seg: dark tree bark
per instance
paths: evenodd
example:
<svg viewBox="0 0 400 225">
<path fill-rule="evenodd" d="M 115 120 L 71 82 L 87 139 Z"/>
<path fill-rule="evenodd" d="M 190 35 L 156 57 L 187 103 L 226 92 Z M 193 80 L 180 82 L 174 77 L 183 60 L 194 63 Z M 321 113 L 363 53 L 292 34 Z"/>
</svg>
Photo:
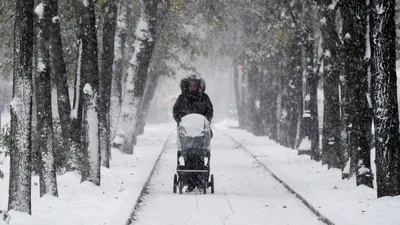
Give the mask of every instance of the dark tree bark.
<svg viewBox="0 0 400 225">
<path fill-rule="evenodd" d="M 38 18 L 38 25 L 39 29 L 38 38 L 38 65 L 35 80 L 37 88 L 36 93 L 37 121 L 37 138 L 39 154 L 39 158 L 40 196 L 47 194 L 58 196 L 55 162 L 53 140 L 54 142 L 53 133 L 51 96 L 50 55 L 50 41 L 51 15 L 48 7 L 50 4 L 49 0 L 44 0 L 36 7 L 36 11 Z"/>
<path fill-rule="evenodd" d="M 249 131 L 253 133 L 254 135 L 259 136 L 262 134 L 262 129 L 263 131 L 260 110 L 260 74 L 257 63 L 253 62 L 251 62 L 249 66 L 250 66 L 248 73 L 248 83 L 249 87 L 248 92 L 248 103 L 247 105 L 248 113 Z"/>
<path fill-rule="evenodd" d="M 50 26 L 51 26 L 49 33 L 50 37 L 50 53 L 51 69 L 53 72 L 57 89 L 57 98 L 58 112 L 60 117 L 62 137 L 62 149 L 60 149 L 67 157 L 66 167 L 67 171 L 71 171 L 77 169 L 78 165 L 76 152 L 71 146 L 70 142 L 72 138 L 71 135 L 71 118 L 70 120 L 71 109 L 68 86 L 68 81 L 66 69 L 66 64 L 64 59 L 63 50 L 63 45 L 61 37 L 60 22 L 58 11 L 58 0 L 50 0 L 48 7 L 51 17 L 52 22 Z"/>
<path fill-rule="evenodd" d="M 32 129 L 32 69 L 34 22 L 34 0 L 16 0 L 16 13 L 14 33 L 14 57 L 13 62 L 14 66 L 13 85 L 13 99 L 10 104 L 11 110 L 11 138 L 10 161 L 10 175 L 9 190 L 8 209 L 25 212 L 31 214 L 31 166 L 32 143 L 31 139 Z"/>
<path fill-rule="evenodd" d="M 366 51 L 367 13 L 367 8 L 366 1 L 362 0 L 347 1 L 342 7 L 343 23 L 343 28 L 345 53 L 345 79 L 348 85 L 347 91 L 348 104 L 347 108 L 349 112 L 345 113 L 349 116 L 347 127 L 347 131 L 350 142 L 351 173 L 356 172 L 357 178 L 357 186 L 362 184 L 372 188 L 373 186 L 373 176 L 371 170 L 371 166 L 370 153 L 371 149 L 367 138 L 371 128 L 370 125 L 371 117 L 367 100 L 368 82 L 368 76 L 367 65 L 364 59 Z"/>
<path fill-rule="evenodd" d="M 395 0 L 371 0 L 371 12 L 370 16 L 371 28 L 371 70 L 372 75 L 371 79 L 373 110 L 375 134 L 377 180 L 377 193 L 378 197 L 400 195 L 400 156 L 398 139 L 399 135 L 399 127 L 398 110 L 396 76 L 396 63 L 395 40 L 396 36 L 395 29 Z"/>
<path fill-rule="evenodd" d="M 323 155 L 322 164 L 328 164 L 328 168 L 343 168 L 344 164 L 343 155 L 341 149 L 341 124 L 340 117 L 339 94 L 339 87 L 340 65 L 339 59 L 340 41 L 335 28 L 336 27 L 335 18 L 337 8 L 329 6 L 334 5 L 332 0 L 323 0 L 319 1 L 322 16 L 321 23 L 321 29 L 323 41 L 324 57 L 324 74 L 323 78 L 324 98 L 324 111 L 323 134 L 322 145 L 323 143 Z"/>
<path fill-rule="evenodd" d="M 81 48 L 80 61 L 77 63 L 80 64 L 81 83 L 81 87 L 83 87 L 83 101 L 82 124 L 81 139 L 82 137 L 81 149 L 83 153 L 82 174 L 82 181 L 89 181 L 97 185 L 100 185 L 100 171 L 101 165 L 100 158 L 99 135 L 99 119 L 98 115 L 99 95 L 98 97 L 99 82 L 98 59 L 96 25 L 95 6 L 93 1 L 83 1 L 77 1 L 77 12 L 79 11 L 80 30 Z"/>
<path fill-rule="evenodd" d="M 83 47 L 84 21 L 82 20 L 83 6 L 81 0 L 76 0 L 74 4 L 75 15 L 77 27 L 76 33 L 77 37 L 77 48 L 78 50 L 76 71 L 74 81 L 74 94 L 72 107 L 70 117 L 71 121 L 70 125 L 71 130 L 70 135 L 71 140 L 70 145 L 72 155 L 76 155 L 77 163 L 79 169 L 82 174 L 84 169 L 84 164 L 89 164 L 85 160 L 83 152 L 82 138 L 84 131 L 82 130 L 83 112 L 83 87 L 85 83 L 84 77 L 82 73 L 82 70 L 85 60 L 88 61 L 84 57 L 83 51 Z"/>
<path fill-rule="evenodd" d="M 288 93 L 289 97 L 288 115 L 287 146 L 295 150 L 296 145 L 296 141 L 300 132 L 300 128 L 302 113 L 303 104 L 302 81 L 302 67 L 301 62 L 302 56 L 301 51 L 301 47 L 303 47 L 298 44 L 302 42 L 299 36 L 292 40 L 290 57 L 291 55 L 290 70 L 290 75 L 287 86 L 289 87 Z"/>
<path fill-rule="evenodd" d="M 116 26 L 117 10 L 117 6 L 115 0 L 109 0 L 104 3 L 102 7 L 103 13 L 103 33 L 101 65 L 100 82 L 99 92 L 100 92 L 99 116 L 100 136 L 100 144 L 101 160 L 102 166 L 109 168 L 110 166 L 110 152 L 111 148 L 110 125 L 110 98 L 111 92 L 112 72 L 114 57 L 114 47 Z"/>
<path fill-rule="evenodd" d="M 316 160 L 314 161 L 319 161 L 321 157 L 320 152 L 320 134 L 319 130 L 318 111 L 318 103 L 317 99 L 318 83 L 318 75 L 310 71 L 308 74 L 308 79 L 310 98 L 309 104 L 310 114 L 311 115 L 309 124 L 309 128 L 308 134 L 310 135 L 311 143 L 311 159 Z"/>
</svg>

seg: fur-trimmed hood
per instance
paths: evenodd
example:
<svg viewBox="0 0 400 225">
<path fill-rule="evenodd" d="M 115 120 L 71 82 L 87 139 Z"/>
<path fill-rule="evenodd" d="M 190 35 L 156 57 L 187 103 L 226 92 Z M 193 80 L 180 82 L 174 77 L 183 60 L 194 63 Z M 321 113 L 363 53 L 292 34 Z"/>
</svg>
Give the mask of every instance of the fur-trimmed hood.
<svg viewBox="0 0 400 225">
<path fill-rule="evenodd" d="M 206 85 L 204 79 L 197 75 L 193 74 L 194 75 L 190 75 L 182 79 L 180 83 L 180 86 L 182 93 L 187 93 L 188 91 L 189 82 L 196 82 L 199 88 L 199 93 L 205 93 Z"/>
</svg>

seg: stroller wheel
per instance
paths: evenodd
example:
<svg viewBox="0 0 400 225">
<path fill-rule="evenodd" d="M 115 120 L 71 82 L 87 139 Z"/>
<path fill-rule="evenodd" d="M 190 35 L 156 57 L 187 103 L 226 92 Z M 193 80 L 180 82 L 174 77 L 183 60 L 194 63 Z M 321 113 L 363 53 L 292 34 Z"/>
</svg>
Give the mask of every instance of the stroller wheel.
<svg viewBox="0 0 400 225">
<path fill-rule="evenodd" d="M 177 191 L 177 187 L 179 184 L 177 178 L 177 174 L 174 174 L 173 187 L 173 193 L 176 193 Z"/>
<path fill-rule="evenodd" d="M 213 174 L 211 174 L 210 179 L 211 180 L 210 183 L 211 189 L 211 193 L 214 194 L 214 178 Z"/>
<path fill-rule="evenodd" d="M 180 182 L 179 180 L 179 194 L 182 194 L 183 190 L 183 186 L 184 186 L 182 179 Z"/>
<path fill-rule="evenodd" d="M 206 194 L 207 192 L 207 182 L 208 184 L 207 180 L 204 180 L 203 183 L 203 194 Z"/>
</svg>

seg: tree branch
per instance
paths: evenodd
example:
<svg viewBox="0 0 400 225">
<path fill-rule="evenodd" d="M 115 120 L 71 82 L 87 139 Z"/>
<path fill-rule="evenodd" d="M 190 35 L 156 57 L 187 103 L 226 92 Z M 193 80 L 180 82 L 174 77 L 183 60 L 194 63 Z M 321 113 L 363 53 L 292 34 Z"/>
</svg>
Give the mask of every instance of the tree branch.
<svg viewBox="0 0 400 225">
<path fill-rule="evenodd" d="M 7 19 L 0 21 L 0 23 L 6 23 L 7 22 L 15 16 L 16 12 L 14 12 L 14 13 L 10 15 Z"/>
</svg>

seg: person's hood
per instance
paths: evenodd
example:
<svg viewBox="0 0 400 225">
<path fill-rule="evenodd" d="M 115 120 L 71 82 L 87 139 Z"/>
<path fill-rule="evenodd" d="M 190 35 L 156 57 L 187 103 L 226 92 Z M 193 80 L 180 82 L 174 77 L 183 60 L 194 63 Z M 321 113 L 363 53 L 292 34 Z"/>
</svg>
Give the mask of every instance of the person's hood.
<svg viewBox="0 0 400 225">
<path fill-rule="evenodd" d="M 188 91 L 189 82 L 192 81 L 196 82 L 199 88 L 199 93 L 205 93 L 206 85 L 204 79 L 197 75 L 189 75 L 181 80 L 180 85 L 180 86 L 182 93 L 187 93 Z"/>
</svg>

